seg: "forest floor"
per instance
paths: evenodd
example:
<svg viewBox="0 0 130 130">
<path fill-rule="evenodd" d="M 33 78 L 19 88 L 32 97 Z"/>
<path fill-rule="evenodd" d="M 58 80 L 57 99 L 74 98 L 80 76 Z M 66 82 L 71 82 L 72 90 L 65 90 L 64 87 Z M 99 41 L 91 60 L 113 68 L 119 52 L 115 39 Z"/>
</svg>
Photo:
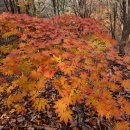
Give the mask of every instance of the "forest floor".
<svg viewBox="0 0 130 130">
<path fill-rule="evenodd" d="M 115 121 L 116 120 L 111 121 L 107 120 L 104 118 L 103 117 L 102 122 L 99 118 L 97 114 L 93 109 L 92 107 L 84 107 L 84 104 L 77 104 L 71 108 L 74 112 L 74 114 L 73 116 L 74 120 L 67 125 L 64 124 L 59 121 L 55 113 L 53 108 L 50 107 L 49 110 L 41 112 L 35 112 L 31 109 L 30 104 L 29 102 L 25 100 L 25 103 L 28 109 L 27 110 L 26 114 L 22 114 L 16 115 L 15 113 L 15 109 L 10 110 L 1 103 L 2 99 L 6 96 L 2 94 L 0 94 L 0 130 L 25 130 L 36 130 L 34 129 L 41 130 L 109 130 L 107 129 L 112 130 L 113 124 Z M 44 96 L 51 102 L 53 100 L 58 98 L 56 93 L 57 93 L 55 89 L 51 86 L 47 86 L 49 87 L 46 87 L 46 93 L 43 92 Z M 125 97 L 130 100 L 130 91 L 124 92 L 123 91 L 119 93 L 125 96 L 123 97 Z M 130 55 L 130 49 L 129 51 L 130 45 L 129 43 L 125 49 L 127 55 Z M 130 117 L 124 117 L 120 120 L 124 120 L 130 121 Z"/>
<path fill-rule="evenodd" d="M 9 104 L 14 103 L 11 107 L 11 109 L 7 107 L 8 102 L 6 105 L 2 105 L 5 103 L 4 100 L 5 98 L 6 100 L 9 96 L 7 91 L 6 93 L 5 89 L 1 94 L 1 87 L 0 90 L 0 130 L 115 130 L 113 128 L 116 123 L 119 122 L 123 121 L 130 122 L 130 116 L 129 116 L 126 114 L 125 114 L 121 117 L 119 117 L 118 121 L 113 117 L 107 120 L 103 112 L 103 114 L 102 115 L 102 110 L 101 108 L 101 113 L 100 117 L 92 105 L 89 102 L 89 105 L 86 105 L 85 102 L 86 99 L 81 102 L 83 103 L 77 103 L 77 99 L 74 104 L 75 105 L 69 104 L 69 108 L 73 111 L 72 118 L 73 118 L 68 124 L 60 121 L 56 113 L 56 111 L 54 108 L 54 103 L 59 100 L 60 95 L 57 89 L 51 84 L 50 77 L 49 77 L 47 81 L 47 85 L 44 84 L 45 89 L 43 89 L 43 82 L 41 83 L 42 89 L 42 91 L 40 88 L 40 96 L 45 98 L 49 103 L 48 102 L 49 105 L 45 107 L 45 110 L 37 112 L 38 111 L 34 111 L 32 102 L 30 101 L 28 97 L 30 93 L 28 94 L 29 91 L 27 91 L 26 92 L 26 96 L 22 97 L 22 102 L 26 109 L 26 112 L 24 113 L 21 112 L 20 114 L 15 111 L 14 102 L 15 99 L 13 98 L 12 97 L 13 101 Z M 4 39 L 0 38 L 0 63 L 2 70 L 4 70 L 1 61 L 9 55 L 12 50 L 12 49 L 17 48 L 17 49 L 20 48 L 21 42 L 21 41 L 28 40 L 30 38 L 31 40 L 32 37 L 27 37 L 30 32 L 27 32 L 27 33 L 25 36 L 23 32 L 22 34 L 23 38 L 20 42 L 19 39 L 18 35 L 10 35 L 12 36 L 9 40 L 9 38 Z M 50 34 L 50 30 L 52 31 L 52 36 L 55 37 L 54 30 L 56 29 L 55 24 L 49 29 L 48 28 L 48 22 L 44 25 L 40 26 L 39 27 L 39 23 L 41 23 L 41 21 L 36 24 L 38 29 L 42 31 L 44 27 L 46 33 L 41 36 L 40 31 L 35 31 L 37 30 L 33 27 L 35 22 L 35 20 L 31 27 L 30 24 L 30 21 L 32 21 L 32 19 L 32 18 L 26 18 L 31 19 L 31 20 L 26 21 L 24 22 L 29 22 L 28 25 L 28 28 L 24 28 L 26 27 L 26 23 L 23 24 L 25 24 L 23 29 L 19 27 L 19 32 L 23 31 L 25 29 L 26 30 L 26 31 L 30 30 L 34 33 L 30 34 L 34 37 L 33 38 L 34 41 L 40 38 L 41 38 L 43 43 L 44 43 L 45 39 L 48 41 L 51 40 Z M 70 20 L 73 28 L 72 29 L 67 25 L 69 24 L 70 26 L 70 22 L 68 22 L 66 26 L 66 23 L 65 26 L 62 25 L 63 22 L 61 20 L 61 24 L 59 27 L 59 30 L 56 31 L 57 34 L 56 37 L 60 35 L 59 42 L 58 40 L 58 45 L 61 46 L 64 42 L 64 40 L 62 36 L 59 31 L 60 30 L 60 26 L 64 28 L 61 31 L 63 34 L 63 37 L 65 32 L 67 36 L 72 34 L 70 33 L 76 33 L 76 35 L 73 36 L 75 40 L 76 39 L 81 40 L 80 38 L 81 31 L 83 31 L 83 27 L 78 25 L 78 26 L 75 26 L 75 25 L 70 18 Z M 122 88 L 121 85 L 118 93 L 118 91 L 113 91 L 113 93 L 111 95 L 114 100 L 118 100 L 118 96 L 120 96 L 120 95 L 129 101 L 130 101 L 130 91 L 128 88 L 127 90 Z M 130 79 L 130 73 L 126 67 L 125 65 L 125 67 L 121 64 L 116 64 L 116 62 L 114 61 L 112 61 L 113 66 L 116 68 L 122 69 L 121 72 L 121 77 L 125 76 L 126 79 Z M 8 82 L 12 84 L 12 82 L 15 78 L 16 74 L 14 72 L 12 75 L 8 76 L 6 75 L 6 71 L 5 73 L 4 79 Z M 16 88 L 22 86 L 20 83 L 20 85 L 16 83 L 16 87 L 11 90 L 10 95 L 13 94 L 15 95 L 14 91 L 17 93 L 23 89 Z M 126 44 L 128 45 L 125 48 L 125 52 L 127 57 L 129 57 L 130 55 L 130 44 Z M 34 50 L 37 52 L 44 51 L 45 48 L 38 48 L 38 50 Z M 24 70 L 26 67 L 26 63 L 24 67 L 22 66 L 20 69 Z M 99 78 L 97 78 L 98 81 L 101 80 L 101 76 L 103 75 L 100 75 Z M 76 75 L 77 77 L 82 79 L 80 76 L 78 77 L 78 72 L 76 72 Z M 22 24 L 25 18 L 23 16 L 23 18 L 20 25 Z M 4 75 L 1 71 L 0 76 L 0 78 Z M 18 74 L 22 77 L 23 71 L 20 72 L 22 73 Z M 88 87 L 86 84 L 86 78 L 85 80 L 85 87 L 88 88 Z M 38 33 L 39 33 L 38 37 L 33 34 Z M 80 57 L 78 62 L 80 62 L 82 61 L 81 57 Z M 108 67 L 107 71 L 109 70 L 111 66 L 108 65 Z M 17 62 L 17 64 L 21 63 L 23 64 L 22 60 L 20 61 L 22 62 Z M 105 102 L 110 98 L 104 98 L 107 99 L 103 102 L 107 103 Z M 118 130 L 127 130 L 125 129 L 115 129 Z M 80 51 L 84 49 L 84 46 L 83 46 Z M 29 80 L 27 78 L 26 82 L 28 83 Z M 88 51 L 87 54 L 85 55 L 85 59 L 88 54 Z M 49 55 L 52 55 L 54 53 L 49 53 Z M 96 76 L 92 79 L 94 80 L 97 75 L 93 75 Z M 77 95 L 81 97 L 81 95 L 76 93 Z M 73 38 L 69 37 L 69 41 L 70 40 Z M 79 42 L 77 42 L 79 47 L 80 46 Z M 28 51 L 32 50 L 29 47 Z M 113 55 L 109 55 L 111 58 L 112 56 L 115 57 Z M 93 67 L 90 63 L 90 68 Z M 74 91 L 77 89 L 77 85 L 76 88 L 72 91 Z M 7 34 L 5 33 L 7 36 L 9 35 L 7 31 Z M 98 86 L 103 86 L 100 84 L 100 82 Z M 110 73 L 105 73 L 105 75 L 109 74 Z M 110 86 L 109 84 L 108 86 L 105 84 L 106 87 Z M 11 30 L 12 28 L 12 22 L 11 24 Z M 64 27 L 67 31 L 66 32 L 63 30 L 65 30 Z M 71 49 L 75 49 L 77 46 L 73 48 Z M 22 50 L 21 53 L 24 54 L 24 53 Z M 106 51 L 102 52 L 106 54 Z M 95 53 L 97 57 L 97 55 L 99 53 Z M 38 56 L 35 58 L 39 58 L 39 54 Z M 36 84 L 36 82 L 33 82 L 33 84 Z M 10 84 L 8 84 L 7 86 L 8 88 Z M 99 92 L 99 94 L 101 98 L 101 94 Z M 95 43 L 97 40 L 98 39 L 95 39 Z M 26 90 L 26 87 L 23 85 L 24 86 L 25 90 Z M 59 106 L 62 107 L 61 103 Z M 79 29 L 75 29 L 75 27 L 76 27 Z M 11 54 L 11 57 L 13 55 L 15 54 Z M 8 66 L 6 69 L 8 68 L 11 69 Z M 68 90 L 69 82 L 67 88 Z M 77 18 L 73 19 L 76 20 L 77 20 Z M 95 25 L 95 22 L 92 23 Z M 44 39 L 43 35 L 46 38 Z M 101 46 L 102 45 L 101 43 L 103 42 L 100 42 Z M 66 66 L 63 68 L 66 69 Z M 81 86 L 83 85 L 79 85 L 78 87 Z M 32 86 L 30 86 L 31 88 L 32 91 Z M 111 108 L 115 108 L 113 107 L 108 107 Z M 86 23 L 86 21 L 82 24 Z M 90 30 L 93 30 L 90 28 L 89 26 Z M 86 31 L 88 31 L 87 29 L 86 27 Z M 68 42 L 69 44 L 72 42 Z M 65 50 L 67 47 L 64 48 L 64 49 Z M 115 51 L 114 49 L 114 53 L 115 55 Z M 117 49 L 117 53 L 119 53 L 118 51 Z M 66 60 L 70 60 L 69 58 Z M 103 63 L 101 62 L 103 65 L 104 63 L 103 61 Z M 76 69 L 80 67 L 78 65 L 78 67 Z M 93 83 L 91 86 L 93 87 Z M 84 87 L 82 90 L 84 91 Z M 38 97 L 37 95 L 36 93 L 36 97 Z M 78 31 L 78 37 L 77 34 L 77 33 Z M 75 51 L 73 50 L 70 52 Z M 73 55 L 77 58 L 76 56 L 78 56 Z M 94 69 L 92 72 L 95 71 Z M 117 74 L 120 74 L 120 70 L 119 73 Z M 100 74 L 101 72 L 97 73 Z M 47 23 L 47 26 L 44 26 L 46 25 Z M 38 43 L 38 41 L 35 42 Z M 44 56 L 45 55 L 41 56 L 44 57 Z M 9 58 L 11 59 L 13 57 Z M 20 58 L 22 59 L 20 56 L 19 60 Z M 13 63 L 16 64 L 16 62 Z M 48 66 L 47 70 L 49 68 Z M 55 74 L 54 77 L 56 77 Z M 91 75 L 87 76 L 90 77 L 90 76 Z M 108 76 L 104 77 L 106 78 Z M 21 82 L 21 81 L 22 80 L 18 81 Z M 67 82 L 69 81 L 67 80 L 66 80 Z M 80 81 L 83 82 L 83 80 Z M 97 85 L 98 84 L 94 85 L 97 86 Z M 85 95 L 87 95 L 86 92 Z M 105 94 L 108 95 L 108 94 L 109 93 Z M 95 98 L 97 98 L 96 95 Z M 15 16 L 10 16 L 13 17 Z M 59 18 L 58 21 L 59 23 Z M 5 25 L 4 23 L 3 26 Z M 10 29 L 10 24 L 9 27 Z M 4 28 L 3 31 L 5 28 L 4 26 Z M 74 31 L 75 30 L 76 30 L 76 32 Z M 75 41 L 74 44 L 76 43 Z M 17 45 L 20 44 L 19 46 Z M 96 62 L 95 60 L 93 61 Z M 57 66 L 56 67 L 59 69 Z M 91 85 L 91 80 L 90 83 Z M 100 88 L 99 91 L 101 90 Z M 95 58 L 95 54 L 94 57 Z M 1 79 L 0 81 L 1 83 Z"/>
</svg>

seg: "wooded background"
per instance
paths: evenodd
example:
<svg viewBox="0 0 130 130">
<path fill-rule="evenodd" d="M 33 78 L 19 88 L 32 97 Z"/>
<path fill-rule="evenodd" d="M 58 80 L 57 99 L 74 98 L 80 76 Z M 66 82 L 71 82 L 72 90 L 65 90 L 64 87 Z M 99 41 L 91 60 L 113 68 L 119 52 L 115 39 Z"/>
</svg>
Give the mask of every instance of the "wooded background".
<svg viewBox="0 0 130 130">
<path fill-rule="evenodd" d="M 41 17 L 49 17 L 57 15 L 67 14 L 71 14 L 85 18 L 86 17 L 94 18 L 100 21 L 109 33 L 111 34 L 112 38 L 116 39 L 120 42 L 121 40 L 121 48 L 125 48 L 124 47 L 129 40 L 130 28 L 129 29 L 130 21 L 130 0 L 1 0 L 0 5 L 0 11 L 7 11 L 13 13 L 26 13 L 30 15 Z M 121 53 L 124 53 L 124 49 L 120 49 Z"/>
</svg>

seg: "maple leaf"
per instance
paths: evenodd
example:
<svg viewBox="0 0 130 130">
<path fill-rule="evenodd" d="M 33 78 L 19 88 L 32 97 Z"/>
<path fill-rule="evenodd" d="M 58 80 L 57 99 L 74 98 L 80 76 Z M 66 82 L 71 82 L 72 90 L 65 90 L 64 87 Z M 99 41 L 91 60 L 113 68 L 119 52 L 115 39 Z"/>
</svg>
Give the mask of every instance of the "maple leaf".
<svg viewBox="0 0 130 130">
<path fill-rule="evenodd" d="M 130 129 L 129 125 L 127 121 L 123 121 L 121 122 L 117 122 L 114 127 L 114 130 L 130 130 Z"/>
<path fill-rule="evenodd" d="M 0 85 L 0 93 L 4 92 L 4 90 Z"/>
<path fill-rule="evenodd" d="M 127 113 L 129 116 L 130 114 L 130 108 L 129 110 L 130 106 L 130 102 L 125 99 L 126 98 L 120 97 L 119 100 L 120 105 L 121 105 L 123 111 Z"/>
<path fill-rule="evenodd" d="M 40 81 L 37 81 L 36 85 L 36 89 L 39 90 L 43 89 L 45 86 L 45 79 L 46 78 L 42 77 L 38 80 Z"/>
<path fill-rule="evenodd" d="M 70 93 L 70 95 L 71 101 L 74 105 L 76 102 L 81 103 L 81 102 L 83 98 L 81 95 L 81 92 L 79 90 L 73 89 L 72 89 Z"/>
<path fill-rule="evenodd" d="M 32 72 L 31 70 L 30 76 L 32 79 L 37 80 L 38 80 L 39 76 L 39 73 L 37 71 L 33 70 Z"/>
<path fill-rule="evenodd" d="M 7 93 L 12 93 L 10 92 L 18 86 L 12 86 L 14 85 L 10 86 L 7 88 Z"/>
<path fill-rule="evenodd" d="M 16 80 L 12 82 L 14 86 L 26 87 L 25 86 L 25 85 L 28 81 L 28 78 L 24 75 L 21 76 L 21 77 Z"/>
<path fill-rule="evenodd" d="M 34 89 L 35 90 L 31 90 L 29 93 L 31 97 L 31 100 L 34 101 L 35 101 L 35 100 L 39 95 L 39 91 L 38 91 Z"/>
<path fill-rule="evenodd" d="M 47 105 L 47 100 L 43 98 L 35 98 L 37 99 L 33 100 L 33 106 L 35 110 L 39 111 L 44 110 L 46 105 Z"/>
<path fill-rule="evenodd" d="M 54 85 L 57 90 L 58 90 L 59 94 L 63 97 L 68 97 L 70 94 L 70 90 L 71 92 L 70 87 L 70 86 L 67 81 L 67 78 L 63 77 L 59 77 L 61 78 L 55 79 L 53 81 Z"/>
<path fill-rule="evenodd" d="M 8 83 L 2 83 L 0 86 L 0 93 L 4 92 L 4 90 L 6 90 L 8 86 Z"/>
<path fill-rule="evenodd" d="M 55 108 L 57 113 L 60 118 L 60 121 L 64 121 L 65 123 L 65 124 L 69 123 L 67 122 L 72 120 L 72 112 L 69 108 L 68 105 L 69 107 L 69 102 L 68 98 L 64 98 L 62 99 L 61 99 L 55 102 L 54 108 Z"/>
<path fill-rule="evenodd" d="M 69 66 L 64 69 L 62 67 L 62 71 L 66 74 L 71 75 L 73 72 L 75 68 L 73 68 L 75 67 L 71 65 Z"/>
<path fill-rule="evenodd" d="M 15 106 L 15 110 L 17 114 L 21 114 L 20 113 L 22 114 L 26 112 L 26 110 L 24 106 L 20 104 L 16 104 Z"/>
<path fill-rule="evenodd" d="M 11 37 L 9 36 L 16 35 L 17 34 L 17 30 L 12 30 L 14 31 L 7 32 L 1 36 L 4 38 Z"/>
<path fill-rule="evenodd" d="M 111 90 L 113 91 L 117 91 L 119 89 L 117 85 L 116 84 L 112 82 L 113 83 L 109 83 L 111 84 L 109 85 Z"/>
<path fill-rule="evenodd" d="M 9 76 L 12 75 L 13 75 L 13 70 L 10 69 L 5 72 L 4 73 L 4 74 Z"/>
<path fill-rule="evenodd" d="M 66 63 L 62 62 L 58 64 L 58 66 L 61 70 L 65 70 L 65 68 L 69 65 Z"/>
<path fill-rule="evenodd" d="M 55 69 L 50 69 L 52 70 L 48 70 L 44 71 L 44 77 L 48 78 L 52 78 L 54 74 L 56 71 Z"/>
<path fill-rule="evenodd" d="M 56 62 L 61 63 L 62 62 L 62 58 L 60 57 L 56 57 L 58 56 L 53 55 L 53 58 Z"/>
<path fill-rule="evenodd" d="M 21 93 L 19 93 L 14 95 L 10 95 L 5 102 L 5 105 L 6 103 L 9 108 L 14 104 L 12 103 L 15 103 L 23 99 L 23 97 L 27 94 L 23 92 Z"/>
<path fill-rule="evenodd" d="M 130 89 L 130 80 L 128 78 L 127 80 L 123 80 L 122 82 L 122 86 L 126 89 Z"/>
<path fill-rule="evenodd" d="M 99 102 L 100 105 L 96 105 L 96 109 L 99 115 L 99 116 L 103 117 L 104 116 L 108 118 L 109 118 L 111 113 L 110 110 L 107 110 L 106 105 L 107 104 Z M 107 105 L 107 107 L 108 107 L 108 106 Z"/>
</svg>

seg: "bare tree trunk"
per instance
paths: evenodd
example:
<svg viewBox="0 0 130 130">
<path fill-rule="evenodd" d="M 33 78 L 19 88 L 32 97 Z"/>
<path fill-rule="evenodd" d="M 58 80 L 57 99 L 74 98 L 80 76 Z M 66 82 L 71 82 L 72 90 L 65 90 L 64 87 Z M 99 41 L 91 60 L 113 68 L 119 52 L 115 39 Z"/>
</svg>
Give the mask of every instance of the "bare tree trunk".
<svg viewBox="0 0 130 130">
<path fill-rule="evenodd" d="M 15 11 L 12 0 L 9 0 L 10 7 L 11 11 L 11 13 L 15 13 Z"/>
<path fill-rule="evenodd" d="M 126 5 L 126 0 L 123 0 L 123 4 L 122 2 L 123 6 L 123 28 L 121 42 L 119 50 L 121 55 L 124 55 L 125 53 L 125 47 L 129 38 L 130 32 L 130 0 L 128 0 L 128 6 L 127 8 Z M 128 7 L 128 12 L 127 14 L 127 9 Z"/>
<path fill-rule="evenodd" d="M 18 4 L 18 0 L 15 0 L 17 11 L 19 15 L 21 12 L 20 7 L 16 4 Z"/>
<path fill-rule="evenodd" d="M 56 3 L 57 11 L 57 15 L 60 15 L 60 4 L 59 0 L 57 0 Z"/>
<path fill-rule="evenodd" d="M 58 14 L 57 13 L 57 12 L 56 9 L 57 11 L 56 6 L 56 0 L 52 0 L 53 7 L 54 15 Z"/>
<path fill-rule="evenodd" d="M 113 16 L 114 14 L 113 18 L 114 16 L 113 20 L 114 18 L 113 23 L 114 21 L 113 26 L 113 37 L 115 40 L 116 36 L 116 27 L 117 15 L 117 3 L 114 3 L 113 12 L 114 13 Z"/>
<path fill-rule="evenodd" d="M 123 8 L 123 27 L 122 36 L 121 40 L 123 41 L 127 41 L 129 33 L 128 25 L 127 21 L 128 22 L 127 18 L 127 14 L 126 9 L 127 8 L 126 5 L 126 0 L 123 0 L 123 4 L 122 2 Z"/>
<path fill-rule="evenodd" d="M 33 10 L 33 15 L 36 15 L 36 8 L 34 0 L 32 0 Z"/>
<path fill-rule="evenodd" d="M 61 10 L 64 15 L 65 11 L 66 0 L 64 0 L 62 1 Z"/>
<path fill-rule="evenodd" d="M 130 0 L 128 2 L 128 25 L 129 27 L 128 26 L 129 30 L 129 36 L 130 34 Z"/>
<path fill-rule="evenodd" d="M 9 12 L 8 3 L 8 1 L 6 0 L 4 0 L 4 3 L 7 11 Z"/>
<path fill-rule="evenodd" d="M 12 13 L 18 12 L 16 2 L 15 0 L 4 0 L 4 3 L 7 10 L 8 11 Z"/>
<path fill-rule="evenodd" d="M 116 37 L 116 29 L 117 15 L 117 3 L 115 2 L 111 4 L 113 5 L 110 5 L 110 0 L 107 1 L 107 6 L 109 15 L 110 27 L 111 34 L 113 39 L 117 38 Z"/>
<path fill-rule="evenodd" d="M 94 7 L 93 0 L 71 0 L 72 6 L 73 12 L 74 10 L 75 15 L 77 15 L 84 18 L 87 17 L 91 17 L 91 16 L 94 11 Z"/>
<path fill-rule="evenodd" d="M 17 13 L 18 12 L 17 3 L 16 5 L 16 0 L 12 0 L 13 10 L 14 8 L 14 13 Z"/>
<path fill-rule="evenodd" d="M 74 12 L 75 15 L 78 16 L 78 8 L 77 1 L 75 0 L 71 0 L 72 8 Z"/>
<path fill-rule="evenodd" d="M 80 16 L 84 18 L 87 17 L 88 17 L 88 12 L 89 12 L 87 8 L 86 2 L 88 1 L 84 0 L 79 0 L 79 8 Z"/>
</svg>

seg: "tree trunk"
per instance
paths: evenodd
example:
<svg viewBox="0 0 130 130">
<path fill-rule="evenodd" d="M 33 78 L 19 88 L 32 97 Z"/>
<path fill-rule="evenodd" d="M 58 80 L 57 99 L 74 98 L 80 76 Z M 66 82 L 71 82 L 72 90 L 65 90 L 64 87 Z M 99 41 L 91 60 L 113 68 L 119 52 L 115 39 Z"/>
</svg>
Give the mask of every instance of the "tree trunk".
<svg viewBox="0 0 130 130">
<path fill-rule="evenodd" d="M 33 15 L 36 15 L 36 8 L 34 0 L 32 0 L 33 10 Z"/>
<path fill-rule="evenodd" d="M 123 55 L 125 54 L 125 47 L 128 41 L 130 33 L 130 0 L 128 0 L 128 6 L 127 8 L 126 5 L 126 0 L 123 0 L 123 28 L 121 42 L 119 50 L 120 54 Z M 125 10 L 127 10 L 128 7 L 128 14 L 127 11 Z"/>
<path fill-rule="evenodd" d="M 129 27 L 130 29 L 129 25 L 130 27 L 130 0 L 128 2 L 128 15 L 126 11 L 127 10 L 126 7 L 127 9 L 126 5 L 126 1 L 124 0 L 123 3 L 123 27 L 122 36 L 121 40 L 123 41 L 127 41 L 129 37 L 130 31 Z"/>
<path fill-rule="evenodd" d="M 116 30 L 117 16 L 117 3 L 115 2 L 111 4 L 113 5 L 110 4 L 110 0 L 107 1 L 107 6 L 109 15 L 110 29 L 112 38 L 115 39 L 116 37 Z"/>
<path fill-rule="evenodd" d="M 117 16 L 117 3 L 114 3 L 113 12 L 114 13 L 113 16 L 114 14 L 113 19 L 113 23 L 114 21 L 113 26 L 113 37 L 115 40 L 116 36 L 116 28 Z"/>
<path fill-rule="evenodd" d="M 20 7 L 16 4 L 18 4 L 18 0 L 15 0 L 17 11 L 19 15 L 21 12 Z"/>
<path fill-rule="evenodd" d="M 58 14 L 57 13 L 56 8 L 56 0 L 52 0 L 53 7 L 54 15 Z"/>
<path fill-rule="evenodd" d="M 7 0 L 4 0 L 4 3 L 7 11 L 9 12 L 8 4 Z"/>
<path fill-rule="evenodd" d="M 15 11 L 12 0 L 9 0 L 10 7 L 11 11 L 11 13 L 15 13 Z"/>
</svg>

